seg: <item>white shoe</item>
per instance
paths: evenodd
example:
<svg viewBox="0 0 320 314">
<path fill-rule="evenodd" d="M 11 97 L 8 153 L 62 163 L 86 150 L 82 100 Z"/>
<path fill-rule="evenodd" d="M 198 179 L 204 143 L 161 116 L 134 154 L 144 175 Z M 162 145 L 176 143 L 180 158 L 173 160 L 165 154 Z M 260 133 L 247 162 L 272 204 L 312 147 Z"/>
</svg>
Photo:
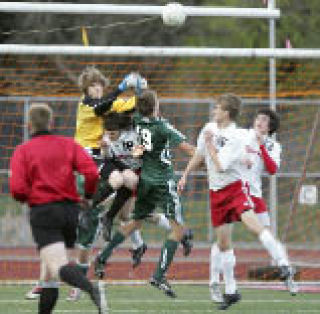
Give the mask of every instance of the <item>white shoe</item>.
<svg viewBox="0 0 320 314">
<path fill-rule="evenodd" d="M 223 298 L 220 287 L 219 283 L 212 283 L 209 287 L 210 294 L 211 296 L 211 300 L 217 303 L 221 303 L 223 302 Z"/>
<path fill-rule="evenodd" d="M 280 274 L 281 278 L 284 282 L 285 285 L 287 289 L 290 293 L 291 295 L 295 296 L 298 292 L 299 291 L 297 283 L 294 280 L 294 276 L 296 272 L 296 271 L 293 267 L 289 266 L 283 266 L 279 268 L 281 272 Z"/>
<path fill-rule="evenodd" d="M 25 299 L 30 300 L 34 300 L 39 298 L 42 290 L 42 287 L 38 285 L 35 286 L 29 291 L 25 294 Z"/>
<path fill-rule="evenodd" d="M 81 296 L 81 290 L 78 288 L 73 288 L 71 289 L 70 289 L 68 297 L 66 299 L 67 301 L 71 301 L 75 302 L 79 300 Z"/>
</svg>

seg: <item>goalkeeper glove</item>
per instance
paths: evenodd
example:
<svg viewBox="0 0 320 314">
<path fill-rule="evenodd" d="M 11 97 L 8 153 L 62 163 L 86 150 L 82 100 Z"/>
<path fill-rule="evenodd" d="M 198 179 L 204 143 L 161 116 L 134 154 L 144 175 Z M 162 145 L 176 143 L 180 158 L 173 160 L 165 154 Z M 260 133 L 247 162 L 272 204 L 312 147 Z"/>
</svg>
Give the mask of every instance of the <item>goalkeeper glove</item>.
<svg viewBox="0 0 320 314">
<path fill-rule="evenodd" d="M 148 87 L 147 81 L 143 76 L 142 78 L 139 74 L 137 78 L 137 83 L 135 87 L 135 91 L 136 95 L 140 96 L 139 95 L 143 92 L 141 91 L 145 89 Z"/>
<path fill-rule="evenodd" d="M 127 75 L 126 75 L 122 82 L 118 85 L 118 89 L 122 92 L 132 87 L 135 88 L 137 85 L 138 74 L 133 72 Z"/>
</svg>

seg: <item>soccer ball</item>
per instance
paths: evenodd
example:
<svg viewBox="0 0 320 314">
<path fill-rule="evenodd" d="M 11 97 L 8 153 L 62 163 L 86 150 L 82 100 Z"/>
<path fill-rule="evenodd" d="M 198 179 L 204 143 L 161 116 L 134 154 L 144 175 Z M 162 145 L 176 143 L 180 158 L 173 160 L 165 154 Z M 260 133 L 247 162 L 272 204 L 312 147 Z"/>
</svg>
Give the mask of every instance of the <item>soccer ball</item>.
<svg viewBox="0 0 320 314">
<path fill-rule="evenodd" d="M 184 24 L 186 17 L 183 6 L 179 3 L 175 2 L 171 3 L 169 3 L 165 6 L 164 7 L 162 13 L 162 19 L 164 24 L 170 26 L 179 26 L 183 24 Z"/>
</svg>

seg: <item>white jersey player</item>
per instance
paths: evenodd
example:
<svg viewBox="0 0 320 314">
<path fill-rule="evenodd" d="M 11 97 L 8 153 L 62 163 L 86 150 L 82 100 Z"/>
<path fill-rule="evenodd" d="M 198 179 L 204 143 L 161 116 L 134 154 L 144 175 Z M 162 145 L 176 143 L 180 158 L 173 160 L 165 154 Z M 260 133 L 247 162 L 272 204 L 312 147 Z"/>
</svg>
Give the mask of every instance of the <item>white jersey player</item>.
<svg viewBox="0 0 320 314">
<path fill-rule="evenodd" d="M 279 120 L 274 111 L 267 109 L 263 109 L 258 112 L 254 120 L 253 128 L 245 131 L 246 145 L 244 158 L 243 160 L 245 168 L 244 173 L 244 179 L 248 184 L 251 198 L 255 205 L 254 210 L 258 216 L 261 223 L 265 226 L 270 227 L 270 219 L 265 202 L 262 197 L 262 176 L 264 171 L 271 175 L 275 174 L 280 167 L 281 145 L 274 139 L 270 136 L 278 129 L 279 124 Z"/>
<path fill-rule="evenodd" d="M 236 128 L 234 123 L 239 113 L 241 100 L 236 95 L 230 94 L 224 94 L 217 99 L 217 103 L 213 111 L 213 120 L 216 122 L 217 130 L 215 130 L 214 125 L 206 126 L 198 142 L 198 148 L 188 164 L 178 185 L 180 191 L 185 186 L 188 174 L 202 163 L 202 161 L 206 161 L 210 187 L 210 198 L 211 220 L 217 236 L 217 244 L 214 246 L 218 251 L 221 261 L 220 263 L 225 281 L 225 295 L 218 301 L 222 302 L 218 309 L 224 310 L 240 300 L 241 296 L 237 290 L 236 281 L 234 277 L 235 258 L 232 247 L 231 240 L 232 229 L 231 224 L 237 221 L 242 221 L 247 228 L 257 235 L 262 244 L 280 268 L 281 272 L 281 278 L 288 283 L 292 282 L 294 272 L 290 266 L 285 252 L 279 241 L 274 238 L 270 231 L 261 224 L 253 210 L 254 207 L 243 183 L 243 164 L 241 167 L 245 144 L 243 134 L 241 130 Z M 204 146 L 203 143 L 202 137 L 204 137 Z M 219 176 L 218 180 L 215 179 Z"/>
</svg>

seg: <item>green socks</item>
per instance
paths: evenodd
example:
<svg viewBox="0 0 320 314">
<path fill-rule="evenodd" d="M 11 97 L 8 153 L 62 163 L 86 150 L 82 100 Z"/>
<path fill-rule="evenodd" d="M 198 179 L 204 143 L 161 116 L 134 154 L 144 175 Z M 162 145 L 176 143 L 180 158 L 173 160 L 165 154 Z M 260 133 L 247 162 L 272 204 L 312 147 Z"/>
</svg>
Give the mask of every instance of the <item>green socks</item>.
<svg viewBox="0 0 320 314">
<path fill-rule="evenodd" d="M 99 255 L 99 260 L 105 263 L 107 259 L 111 256 L 113 249 L 123 242 L 125 240 L 125 236 L 121 233 L 118 231 L 117 231 L 107 246 L 103 249 Z"/>
<path fill-rule="evenodd" d="M 155 272 L 154 277 L 156 280 L 161 280 L 164 276 L 166 272 L 172 261 L 178 246 L 179 242 L 173 240 L 167 239 L 169 240 L 166 240 L 162 248 L 159 262 L 158 263 L 157 268 Z"/>
</svg>

